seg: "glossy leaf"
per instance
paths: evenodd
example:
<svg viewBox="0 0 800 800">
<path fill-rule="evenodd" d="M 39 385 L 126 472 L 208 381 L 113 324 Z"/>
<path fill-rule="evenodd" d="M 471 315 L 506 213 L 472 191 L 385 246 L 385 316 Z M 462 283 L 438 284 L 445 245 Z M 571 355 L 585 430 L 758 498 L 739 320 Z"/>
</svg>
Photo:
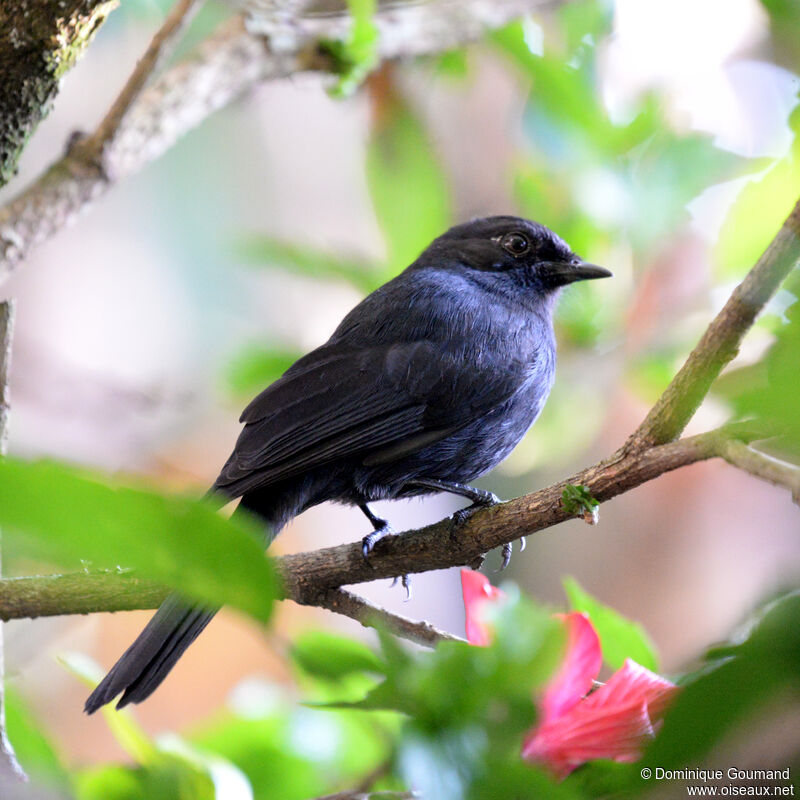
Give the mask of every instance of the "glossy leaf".
<svg viewBox="0 0 800 800">
<path fill-rule="evenodd" d="M 29 556 L 72 568 L 88 561 L 94 569 L 133 568 L 139 574 L 171 586 L 190 597 L 211 603 L 232 605 L 263 621 L 268 620 L 276 593 L 276 579 L 254 524 L 240 518 L 226 519 L 203 501 L 166 495 L 151 490 L 109 482 L 75 467 L 48 461 L 26 462 L 9 458 L 0 464 L 0 518 L 5 546 Z"/>
<path fill-rule="evenodd" d="M 574 578 L 565 578 L 564 587 L 571 609 L 587 613 L 600 638 L 604 662 L 613 670 L 621 669 L 627 657 L 649 670 L 656 672 L 658 668 L 654 646 L 641 625 L 625 618 L 613 609 L 601 603 L 582 588 Z"/>
</svg>

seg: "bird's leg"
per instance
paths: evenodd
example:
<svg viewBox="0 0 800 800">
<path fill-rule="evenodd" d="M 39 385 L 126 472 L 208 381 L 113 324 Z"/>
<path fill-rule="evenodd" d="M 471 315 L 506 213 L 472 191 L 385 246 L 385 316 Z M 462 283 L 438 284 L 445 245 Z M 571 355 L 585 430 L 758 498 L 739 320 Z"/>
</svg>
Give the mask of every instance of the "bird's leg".
<svg viewBox="0 0 800 800">
<path fill-rule="evenodd" d="M 387 520 L 375 516 L 365 502 L 358 506 L 373 526 L 374 530 L 362 539 L 362 553 L 365 559 L 368 558 L 376 543 L 385 536 L 393 533 Z"/>
<path fill-rule="evenodd" d="M 369 508 L 366 503 L 358 505 L 360 509 L 370 521 L 374 528 L 373 533 L 369 534 L 362 539 L 362 554 L 367 560 L 375 544 L 382 538 L 392 532 L 388 521 L 375 516 Z M 411 597 L 411 588 L 410 579 L 408 575 L 393 578 L 392 587 L 396 585 L 399 579 L 406 594 L 406 603 Z"/>
<path fill-rule="evenodd" d="M 407 485 L 414 485 L 439 491 L 444 491 L 462 496 L 472 501 L 471 505 L 454 512 L 453 519 L 456 525 L 461 525 L 477 510 L 495 505 L 501 502 L 495 494 L 487 490 L 478 489 L 461 483 L 428 479 L 411 480 Z M 512 553 L 512 543 L 505 543 L 502 548 L 502 561 L 500 571 L 505 570 L 510 561 Z M 524 540 L 520 549 L 524 549 Z"/>
<path fill-rule="evenodd" d="M 472 501 L 470 505 L 455 512 L 453 519 L 457 525 L 463 524 L 474 512 L 482 508 L 490 507 L 501 502 L 495 494 L 487 490 L 478 489 L 461 483 L 431 479 L 416 479 L 408 482 L 406 486 L 417 486 L 443 492 L 447 492 L 462 496 Z"/>
</svg>

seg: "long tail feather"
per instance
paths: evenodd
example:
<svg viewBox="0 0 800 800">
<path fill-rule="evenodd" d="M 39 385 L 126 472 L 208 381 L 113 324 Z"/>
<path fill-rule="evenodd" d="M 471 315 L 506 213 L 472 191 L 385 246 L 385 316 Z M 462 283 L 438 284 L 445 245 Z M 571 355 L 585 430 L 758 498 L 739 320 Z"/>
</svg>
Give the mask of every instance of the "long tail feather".
<svg viewBox="0 0 800 800">
<path fill-rule="evenodd" d="M 85 711 L 90 714 L 122 693 L 117 708 L 146 699 L 160 684 L 180 657 L 211 620 L 217 610 L 193 606 L 176 595 L 170 595 L 162 605 L 139 636 L 125 652 L 86 701 Z"/>
</svg>

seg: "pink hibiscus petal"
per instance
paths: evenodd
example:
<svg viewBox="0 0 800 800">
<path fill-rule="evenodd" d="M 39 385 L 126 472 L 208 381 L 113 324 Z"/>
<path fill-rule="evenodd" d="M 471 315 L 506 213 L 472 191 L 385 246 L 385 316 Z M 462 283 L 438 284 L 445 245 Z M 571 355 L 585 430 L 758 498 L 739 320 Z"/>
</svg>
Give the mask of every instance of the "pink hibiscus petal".
<svg viewBox="0 0 800 800">
<path fill-rule="evenodd" d="M 478 572 L 470 570 L 462 569 L 461 574 L 462 592 L 465 609 L 465 622 L 467 641 L 473 645 L 486 646 L 491 643 L 492 633 L 491 627 L 483 620 L 487 604 L 498 601 L 505 596 L 501 590 L 493 586 L 485 576 Z"/>
<path fill-rule="evenodd" d="M 560 715 L 547 719 L 529 733 L 523 745 L 522 755 L 526 759 L 546 764 L 562 778 L 585 761 L 602 758 L 623 762 L 635 761 L 640 755 L 643 745 L 654 737 L 656 728 L 667 707 L 679 690 L 675 685 L 628 659 L 607 683 Z"/>
<path fill-rule="evenodd" d="M 659 718 L 663 713 L 679 689 L 676 685 L 643 667 L 630 659 L 626 659 L 622 667 L 614 673 L 606 683 L 586 698 L 583 705 L 591 709 L 600 709 L 628 705 L 632 703 L 645 704 L 651 719 Z"/>
<path fill-rule="evenodd" d="M 645 704 L 632 704 L 612 709 L 584 710 L 585 703 L 580 703 L 561 717 L 536 728 L 528 734 L 523 746 L 522 755 L 525 759 L 547 765 L 562 778 L 585 762 L 596 759 L 609 759 L 621 762 L 633 762 L 639 757 L 643 744 L 654 738 L 654 730 Z"/>
<path fill-rule="evenodd" d="M 574 612 L 564 615 L 557 615 L 567 626 L 567 647 L 564 659 L 557 673 L 548 683 L 542 698 L 541 704 L 542 720 L 546 722 L 563 714 L 578 703 L 589 691 L 600 670 L 602 663 L 602 653 L 599 638 L 586 614 L 579 612 Z"/>
</svg>

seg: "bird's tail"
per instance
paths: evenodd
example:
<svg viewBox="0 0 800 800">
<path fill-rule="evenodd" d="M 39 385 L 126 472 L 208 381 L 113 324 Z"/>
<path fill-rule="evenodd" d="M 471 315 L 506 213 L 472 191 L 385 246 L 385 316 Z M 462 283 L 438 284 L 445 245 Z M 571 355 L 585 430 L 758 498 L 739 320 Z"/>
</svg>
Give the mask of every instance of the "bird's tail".
<svg viewBox="0 0 800 800">
<path fill-rule="evenodd" d="M 122 693 L 116 708 L 145 700 L 160 684 L 180 657 L 211 620 L 218 609 L 190 605 L 187 601 L 174 594 L 168 597 L 142 632 L 87 699 L 84 709 L 89 715 Z"/>
</svg>

